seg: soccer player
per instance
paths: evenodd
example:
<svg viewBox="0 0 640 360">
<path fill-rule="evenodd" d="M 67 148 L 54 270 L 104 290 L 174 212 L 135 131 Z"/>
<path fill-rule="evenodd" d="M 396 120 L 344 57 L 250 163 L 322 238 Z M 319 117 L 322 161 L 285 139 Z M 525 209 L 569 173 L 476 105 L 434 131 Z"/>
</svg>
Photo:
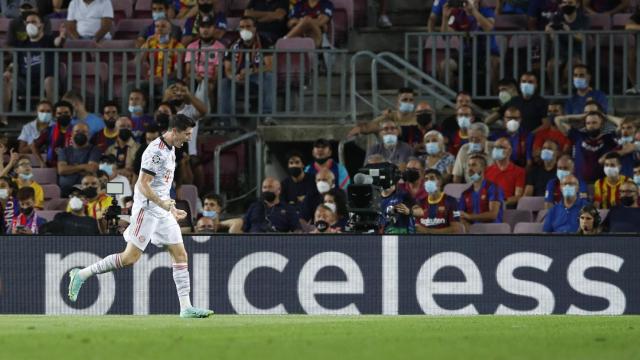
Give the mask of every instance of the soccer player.
<svg viewBox="0 0 640 360">
<path fill-rule="evenodd" d="M 206 318 L 213 314 L 211 310 L 195 308 L 190 303 L 190 281 L 187 262 L 187 256 L 178 222 L 186 216 L 186 212 L 175 208 L 175 201 L 170 198 L 170 189 L 173 181 L 176 164 L 175 148 L 180 148 L 190 140 L 195 122 L 187 116 L 179 114 L 171 117 L 168 130 L 158 138 L 151 142 L 143 153 L 140 174 L 135 187 L 134 202 L 131 216 L 132 222 L 123 234 L 128 244 L 122 253 L 113 254 L 83 269 L 71 269 L 68 299 L 75 302 L 83 283 L 91 276 L 116 270 L 133 264 L 138 260 L 149 243 L 166 246 L 173 260 L 173 275 L 181 308 L 180 317 L 187 318 Z"/>
</svg>

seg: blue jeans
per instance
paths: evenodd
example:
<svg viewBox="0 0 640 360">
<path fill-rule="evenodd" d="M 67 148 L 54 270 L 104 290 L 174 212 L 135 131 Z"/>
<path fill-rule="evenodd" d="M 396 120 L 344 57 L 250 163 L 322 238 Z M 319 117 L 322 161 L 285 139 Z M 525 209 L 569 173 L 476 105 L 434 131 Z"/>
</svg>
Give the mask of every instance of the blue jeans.
<svg viewBox="0 0 640 360">
<path fill-rule="evenodd" d="M 273 87 L 273 73 L 269 72 L 264 72 L 262 75 L 262 89 L 258 89 L 259 83 L 259 78 L 260 74 L 253 74 L 249 76 L 249 83 L 252 89 L 259 91 L 263 90 L 261 95 L 263 100 L 262 105 L 263 105 L 262 112 L 268 114 L 272 113 L 273 109 L 273 102 L 274 96 Z M 232 114 L 232 106 L 236 105 L 231 103 L 231 97 L 232 80 L 227 78 L 222 79 L 221 108 L 221 113 L 224 115 L 228 115 Z M 244 81 L 240 82 L 236 82 L 236 100 L 240 98 L 244 93 L 243 87 L 245 83 Z"/>
</svg>

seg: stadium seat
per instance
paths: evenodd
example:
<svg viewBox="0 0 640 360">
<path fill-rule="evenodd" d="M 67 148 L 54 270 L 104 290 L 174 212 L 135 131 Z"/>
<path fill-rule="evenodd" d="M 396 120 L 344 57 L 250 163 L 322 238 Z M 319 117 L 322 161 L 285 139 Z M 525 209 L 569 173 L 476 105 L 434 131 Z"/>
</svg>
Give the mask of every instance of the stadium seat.
<svg viewBox="0 0 640 360">
<path fill-rule="evenodd" d="M 116 63 L 114 66 L 112 76 L 114 81 L 113 88 L 115 98 L 121 98 L 123 93 L 126 92 L 127 83 L 134 83 L 136 79 L 136 70 L 137 66 L 140 66 L 140 81 L 144 81 L 149 69 L 149 65 L 145 62 L 141 63 L 130 61 L 125 64 L 123 63 Z M 124 71 L 126 71 L 126 77 L 124 72 Z M 122 89 L 124 85 L 125 89 Z"/>
<path fill-rule="evenodd" d="M 468 233 L 471 234 L 511 234 L 511 228 L 509 224 L 503 223 L 478 223 L 470 225 Z"/>
<path fill-rule="evenodd" d="M 470 185 L 468 184 L 457 184 L 451 183 L 444 186 L 444 193 L 453 197 L 457 199 L 459 199 L 461 195 Z"/>
<path fill-rule="evenodd" d="M 86 100 L 95 96 L 99 96 L 105 93 L 105 82 L 109 75 L 108 67 L 106 63 L 101 62 L 97 64 L 92 61 L 85 63 L 73 63 L 73 67 L 78 70 L 72 73 L 73 85 L 73 89 L 77 90 L 82 92 L 83 80 L 83 76 L 81 68 L 84 68 L 84 79 L 86 88 L 84 92 Z M 96 84 L 98 89 L 96 90 Z M 89 100 L 87 103 L 91 103 Z"/>
<path fill-rule="evenodd" d="M 359 27 L 367 25 L 367 0 L 353 0 L 354 21 L 354 25 Z"/>
<path fill-rule="evenodd" d="M 336 11 L 340 10 L 344 12 L 346 16 L 347 24 L 345 30 L 351 30 L 354 26 L 354 0 L 332 0 L 332 2 Z"/>
<path fill-rule="evenodd" d="M 537 212 L 544 209 L 544 197 L 529 197 L 525 196 L 519 199 L 516 209 L 521 210 L 527 210 L 533 212 Z"/>
<path fill-rule="evenodd" d="M 244 144 L 239 144 L 223 151 L 220 158 L 220 172 L 221 190 L 230 191 L 239 189 L 242 185 L 239 180 L 242 169 L 245 169 L 246 155 L 247 150 Z M 213 189 L 213 181 L 215 173 L 214 158 L 215 148 L 228 139 L 219 135 L 205 135 L 198 138 L 198 153 L 203 165 L 203 169 L 207 183 L 204 190 L 199 188 L 200 192 L 204 193 Z"/>
<path fill-rule="evenodd" d="M 590 30 L 607 30 L 611 29 L 612 20 L 610 16 L 605 14 L 589 14 L 589 20 Z"/>
<path fill-rule="evenodd" d="M 137 18 L 135 19 L 123 19 L 117 24 L 115 34 L 115 38 L 119 40 L 135 40 L 140 32 L 153 22 L 151 18 Z"/>
<path fill-rule="evenodd" d="M 548 211 L 548 209 L 544 209 L 539 211 L 536 217 L 536 222 L 540 223 L 544 222 L 544 220 Z"/>
<path fill-rule="evenodd" d="M 624 29 L 625 26 L 632 14 L 628 13 L 621 13 L 619 14 L 615 14 L 612 19 L 612 28 L 616 30 Z"/>
<path fill-rule="evenodd" d="M 57 214 L 63 211 L 51 210 L 38 210 L 40 211 L 36 211 L 37 215 L 43 218 L 49 222 L 53 220 L 56 214 Z"/>
<path fill-rule="evenodd" d="M 495 31 L 506 30 L 527 30 L 527 15 L 513 15 L 505 14 L 497 16 L 495 22 Z"/>
<path fill-rule="evenodd" d="M 276 50 L 290 50 L 286 53 L 283 52 L 277 53 L 277 75 L 279 83 L 284 84 L 287 78 L 287 73 L 289 73 L 290 84 L 286 85 L 296 86 L 299 84 L 299 80 L 301 76 L 306 79 L 305 83 L 308 83 L 310 73 L 311 73 L 313 57 L 310 53 L 305 53 L 305 51 L 313 51 L 315 47 L 314 41 L 310 38 L 289 38 L 278 40 L 275 46 Z M 289 63 L 286 62 L 288 58 Z"/>
<path fill-rule="evenodd" d="M 52 18 L 54 19 L 50 19 L 51 25 L 51 29 L 54 34 L 57 35 L 59 34 L 59 30 L 62 24 L 66 23 L 66 19 Z"/>
<path fill-rule="evenodd" d="M 100 52 L 96 51 L 93 55 L 93 60 L 98 56 L 100 62 L 103 62 L 109 65 L 109 53 L 114 50 L 135 49 L 135 41 L 132 39 L 127 39 L 123 40 L 116 40 L 104 41 L 101 45 L 101 49 L 109 50 L 109 52 Z M 134 59 L 135 55 L 134 51 L 125 52 L 121 51 L 113 53 L 113 65 L 120 64 L 124 61 L 129 61 Z"/>
<path fill-rule="evenodd" d="M 452 36 L 445 39 L 443 36 L 430 36 L 426 39 L 423 51 L 423 70 L 428 74 L 432 76 L 436 76 L 438 64 L 448 56 L 453 58 L 456 54 L 456 50 L 461 47 L 461 42 L 460 37 Z M 448 54 L 446 53 L 448 48 Z"/>
<path fill-rule="evenodd" d="M 65 211 L 67 207 L 68 201 L 68 199 L 62 198 L 53 198 L 55 199 L 45 200 L 44 205 L 44 210 L 52 210 Z"/>
<path fill-rule="evenodd" d="M 604 221 L 606 218 L 609 212 L 609 209 L 598 209 L 601 220 L 602 221 Z"/>
<path fill-rule="evenodd" d="M 236 31 L 238 27 L 240 21 L 240 17 L 228 17 L 227 20 L 227 31 Z"/>
<path fill-rule="evenodd" d="M 152 16 L 151 5 L 152 1 L 150 0 L 137 0 L 136 2 L 135 0 L 135 5 L 134 10 L 136 19 L 145 18 L 151 18 Z"/>
<path fill-rule="evenodd" d="M 530 210 L 505 209 L 503 219 L 504 223 L 508 223 L 513 229 L 516 224 L 522 222 L 532 222 L 534 218 Z"/>
<path fill-rule="evenodd" d="M 57 170 L 54 168 L 32 168 L 33 176 L 33 180 L 37 182 L 42 185 L 43 184 L 57 184 Z"/>
<path fill-rule="evenodd" d="M 8 18 L 0 17 L 0 37 L 5 38 L 7 33 L 8 33 L 9 26 L 11 19 Z"/>
<path fill-rule="evenodd" d="M 514 234 L 539 234 L 543 233 L 543 225 L 542 223 L 530 222 L 522 222 L 516 224 L 513 231 Z"/>
<path fill-rule="evenodd" d="M 186 200 L 189 204 L 192 216 L 195 216 L 197 214 L 196 207 L 197 202 L 199 197 L 198 190 L 197 186 L 187 184 L 183 184 L 177 189 L 176 194 L 177 199 Z"/>
<path fill-rule="evenodd" d="M 43 191 L 45 200 L 55 199 L 60 198 L 61 194 L 61 190 L 57 184 L 43 184 L 42 186 L 41 184 Z"/>
<path fill-rule="evenodd" d="M 250 0 L 227 0 L 227 5 L 225 8 L 228 10 L 226 15 L 228 16 L 239 17 L 243 16 L 245 10 L 249 4 Z"/>
</svg>

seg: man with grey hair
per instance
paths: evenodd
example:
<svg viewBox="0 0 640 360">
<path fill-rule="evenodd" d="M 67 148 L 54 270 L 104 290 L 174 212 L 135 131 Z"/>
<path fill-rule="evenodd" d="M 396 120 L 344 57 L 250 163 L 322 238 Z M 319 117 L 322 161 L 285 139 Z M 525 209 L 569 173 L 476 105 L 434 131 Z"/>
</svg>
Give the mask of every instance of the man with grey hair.
<svg viewBox="0 0 640 360">
<path fill-rule="evenodd" d="M 404 142 L 399 140 L 400 128 L 393 120 L 386 120 L 381 123 L 381 128 L 379 132 L 381 143 L 371 146 L 367 151 L 365 158 L 368 159 L 370 155 L 379 154 L 383 156 L 385 162 L 391 163 L 397 166 L 400 170 L 404 170 L 407 160 L 413 155 L 413 150 L 411 146 Z"/>
<path fill-rule="evenodd" d="M 457 155 L 453 170 L 453 183 L 462 183 L 464 178 L 464 183 L 470 183 L 467 173 L 467 165 L 470 154 L 485 154 L 489 166 L 493 161 L 491 155 L 493 148 L 493 143 L 487 140 L 489 133 L 489 128 L 485 123 L 475 122 L 469 128 L 469 142 L 461 147 Z"/>
</svg>

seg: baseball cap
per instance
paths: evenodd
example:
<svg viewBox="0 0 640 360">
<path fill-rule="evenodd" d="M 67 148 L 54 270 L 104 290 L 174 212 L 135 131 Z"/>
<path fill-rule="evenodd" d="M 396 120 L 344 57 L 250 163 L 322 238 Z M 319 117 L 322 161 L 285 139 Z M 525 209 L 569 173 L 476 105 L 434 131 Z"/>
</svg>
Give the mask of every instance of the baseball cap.
<svg viewBox="0 0 640 360">
<path fill-rule="evenodd" d="M 204 16 L 201 21 L 200 26 L 205 27 L 210 26 L 214 26 L 215 24 L 213 17 L 208 16 Z"/>
</svg>

